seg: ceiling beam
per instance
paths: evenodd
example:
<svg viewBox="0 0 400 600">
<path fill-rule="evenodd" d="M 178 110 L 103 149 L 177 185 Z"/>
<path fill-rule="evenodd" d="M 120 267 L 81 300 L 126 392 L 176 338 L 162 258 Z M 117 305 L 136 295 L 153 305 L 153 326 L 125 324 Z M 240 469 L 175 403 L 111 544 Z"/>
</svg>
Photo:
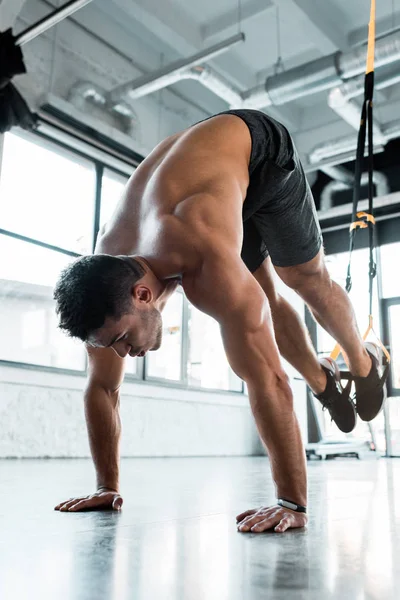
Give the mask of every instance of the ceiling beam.
<svg viewBox="0 0 400 600">
<path fill-rule="evenodd" d="M 228 30 L 235 27 L 239 30 L 239 12 L 237 7 L 235 7 L 223 13 L 207 24 L 201 27 L 201 37 L 205 40 L 216 35 L 226 34 Z M 243 5 L 240 16 L 240 24 L 243 25 L 248 20 L 260 15 L 275 6 L 273 0 L 250 0 Z"/>
<path fill-rule="evenodd" d="M 0 31 L 3 31 L 13 26 L 17 17 L 19 14 L 26 0 L 0 0 Z"/>
<path fill-rule="evenodd" d="M 298 17 L 299 24 L 306 23 L 306 34 L 309 40 L 320 50 L 322 54 L 328 54 L 340 50 L 345 50 L 348 46 L 348 41 L 346 37 L 342 32 L 339 25 L 345 17 L 337 6 L 336 8 L 333 2 L 322 2 L 319 0 L 279 0 L 279 7 L 291 12 L 292 17 Z M 284 13 L 282 9 L 281 18 Z"/>
<path fill-rule="evenodd" d="M 177 52 L 179 57 L 189 56 L 200 50 L 204 50 L 205 46 L 200 26 L 184 13 L 181 7 L 169 0 L 147 0 L 143 3 L 138 0 L 113 0 L 116 5 L 123 10 L 133 19 L 139 23 L 164 43 Z M 242 63 L 238 55 L 232 56 L 232 52 L 218 58 L 211 64 L 227 79 L 232 83 L 244 89 L 254 86 L 254 77 L 249 71 L 248 66 Z"/>
</svg>

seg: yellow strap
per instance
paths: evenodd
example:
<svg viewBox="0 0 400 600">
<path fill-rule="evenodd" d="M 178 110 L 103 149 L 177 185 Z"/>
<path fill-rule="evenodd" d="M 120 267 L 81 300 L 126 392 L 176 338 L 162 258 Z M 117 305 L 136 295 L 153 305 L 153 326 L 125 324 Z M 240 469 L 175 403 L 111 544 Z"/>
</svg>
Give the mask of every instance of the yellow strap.
<svg viewBox="0 0 400 600">
<path fill-rule="evenodd" d="M 342 349 L 340 345 L 338 344 L 336 344 L 330 355 L 330 358 L 334 359 L 332 360 L 337 360 L 337 359 L 342 352 Z"/>
<path fill-rule="evenodd" d="M 382 351 L 386 357 L 388 363 L 392 362 L 390 354 L 374 330 L 373 325 L 373 316 L 369 314 L 369 320 L 368 327 L 366 331 L 363 336 L 364 342 L 368 338 L 371 333 L 374 335 L 375 339 Z M 340 354 L 342 354 L 347 365 L 347 357 L 339 344 L 336 344 L 330 355 L 333 360 L 337 360 Z"/>
<path fill-rule="evenodd" d="M 358 212 L 357 215 L 358 218 L 365 218 L 368 222 L 372 222 L 374 225 L 376 222 L 374 216 L 368 213 L 364 212 Z"/>
<path fill-rule="evenodd" d="M 363 340 L 365 341 L 371 332 L 374 336 L 376 341 L 385 355 L 388 362 L 389 363 L 391 362 L 391 358 L 390 354 L 386 348 L 383 344 L 379 337 L 374 330 L 373 325 L 373 316 L 369 314 L 369 324 L 367 329 L 363 336 Z"/>
<path fill-rule="evenodd" d="M 350 224 L 350 231 L 351 231 L 357 228 L 361 228 L 363 229 L 369 227 L 368 223 L 373 223 L 371 224 L 375 225 L 376 221 L 373 215 L 370 214 L 365 212 L 358 212 L 357 215 L 358 218 L 365 219 L 363 220 L 356 221 Z"/>
<path fill-rule="evenodd" d="M 375 36 L 376 4 L 376 0 L 371 0 L 371 7 L 369 27 L 368 44 L 367 63 L 366 74 L 374 71 L 375 47 Z"/>
</svg>

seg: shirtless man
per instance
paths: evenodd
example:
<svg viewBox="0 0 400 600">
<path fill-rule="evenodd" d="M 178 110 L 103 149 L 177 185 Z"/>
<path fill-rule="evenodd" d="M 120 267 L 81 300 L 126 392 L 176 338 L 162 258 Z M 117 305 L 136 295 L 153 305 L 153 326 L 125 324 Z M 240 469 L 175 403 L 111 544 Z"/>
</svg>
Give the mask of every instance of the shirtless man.
<svg viewBox="0 0 400 600">
<path fill-rule="evenodd" d="M 120 436 L 119 397 L 126 355 L 141 356 L 160 347 L 162 327 L 161 311 L 179 283 L 192 305 L 218 320 L 227 357 L 234 372 L 247 383 L 250 402 L 260 436 L 268 452 L 278 500 L 275 506 L 247 511 L 237 517 L 239 531 L 261 532 L 272 527 L 278 532 L 307 525 L 307 487 L 305 454 L 295 413 L 290 385 L 281 363 L 280 354 L 299 371 L 342 431 L 352 431 L 356 422 L 355 406 L 341 387 L 336 363 L 327 359 L 319 362 L 300 317 L 274 288 L 272 270 L 306 302 L 318 322 L 338 341 L 348 355 L 350 371 L 355 376 L 358 414 L 364 420 L 372 420 L 382 407 L 383 399 L 374 347 L 364 347 L 347 294 L 331 280 L 324 263 L 321 234 L 310 189 L 288 130 L 259 111 L 239 110 L 223 113 L 172 136 L 160 143 L 135 171 L 109 223 L 101 230 L 94 255 L 80 258 L 63 272 L 55 290 L 60 327 L 86 343 L 89 359 L 89 373 L 85 396 L 85 410 L 91 449 L 97 475 L 97 493 L 60 503 L 55 509 L 74 511 L 93 508 L 121 509 L 122 499 L 119 493 L 119 444 Z"/>
</svg>

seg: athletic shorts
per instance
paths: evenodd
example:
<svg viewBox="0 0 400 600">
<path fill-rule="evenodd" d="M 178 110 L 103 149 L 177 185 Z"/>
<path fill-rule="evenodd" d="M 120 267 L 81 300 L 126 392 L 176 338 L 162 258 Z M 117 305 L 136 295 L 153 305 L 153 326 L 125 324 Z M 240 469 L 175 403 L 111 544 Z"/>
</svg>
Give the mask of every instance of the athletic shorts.
<svg viewBox="0 0 400 600">
<path fill-rule="evenodd" d="M 241 118 L 249 128 L 252 139 L 252 149 L 249 167 L 250 181 L 243 207 L 243 225 L 244 233 L 241 257 L 250 271 L 254 272 L 269 254 L 274 265 L 278 267 L 288 267 L 305 263 L 313 259 L 318 253 L 322 244 L 322 237 L 313 197 L 296 149 L 290 135 L 284 126 L 260 111 L 250 110 L 233 110 L 226 113 L 235 115 Z"/>
</svg>

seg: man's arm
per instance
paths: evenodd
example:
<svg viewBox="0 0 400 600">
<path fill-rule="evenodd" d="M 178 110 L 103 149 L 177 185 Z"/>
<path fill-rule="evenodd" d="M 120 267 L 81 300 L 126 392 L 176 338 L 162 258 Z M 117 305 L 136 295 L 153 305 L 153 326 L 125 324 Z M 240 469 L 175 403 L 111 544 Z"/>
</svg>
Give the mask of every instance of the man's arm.
<svg viewBox="0 0 400 600">
<path fill-rule="evenodd" d="M 206 257 L 199 275 L 186 291 L 190 301 L 201 310 L 212 316 L 219 322 L 225 349 L 231 368 L 247 383 L 251 406 L 260 435 L 268 451 L 277 497 L 288 499 L 304 507 L 307 502 L 307 487 L 305 453 L 296 416 L 293 409 L 292 393 L 278 353 L 267 298 L 258 283 L 245 266 L 240 257 L 230 247 L 226 252 L 222 244 Z M 257 532 L 278 525 L 277 531 L 304 526 L 307 520 L 304 514 L 275 507 L 272 509 L 264 509 L 264 513 L 249 510 L 240 520 L 246 517 L 252 527 L 258 525 Z"/>
<path fill-rule="evenodd" d="M 121 433 L 121 426 L 119 412 L 119 390 L 124 376 L 124 361 L 110 348 L 93 348 L 87 347 L 89 361 L 88 372 L 88 379 L 84 396 L 86 420 L 92 457 L 95 465 L 97 480 L 97 492 L 92 495 L 72 499 L 57 506 L 56 510 L 69 510 L 74 511 L 95 508 L 120 508 L 122 504 L 122 499 L 119 495 L 119 449 Z"/>
<path fill-rule="evenodd" d="M 119 391 L 124 377 L 124 360 L 120 357 L 110 348 L 87 348 L 89 361 L 88 368 L 88 379 L 84 396 L 85 406 L 85 414 L 91 451 L 96 470 L 98 488 L 105 488 L 119 491 L 119 448 L 121 433 L 121 425 L 119 411 L 120 396 Z"/>
</svg>

